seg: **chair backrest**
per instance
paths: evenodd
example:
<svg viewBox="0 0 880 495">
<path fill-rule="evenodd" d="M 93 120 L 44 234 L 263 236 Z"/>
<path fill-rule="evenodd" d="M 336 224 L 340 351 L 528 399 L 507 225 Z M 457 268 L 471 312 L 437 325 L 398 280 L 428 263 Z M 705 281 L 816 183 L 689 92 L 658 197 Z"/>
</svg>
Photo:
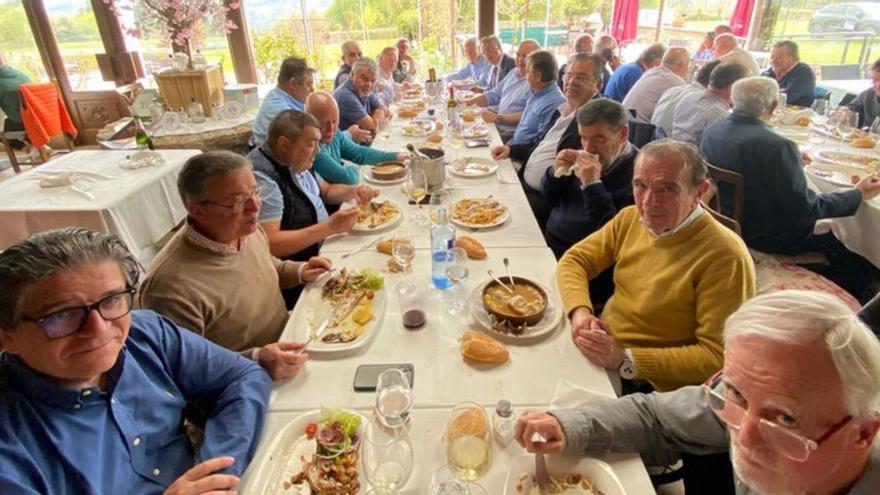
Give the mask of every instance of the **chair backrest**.
<svg viewBox="0 0 880 495">
<path fill-rule="evenodd" d="M 653 124 L 639 121 L 628 112 L 627 118 L 628 124 L 628 141 L 638 148 L 641 148 L 647 144 L 654 140 L 654 136 L 656 127 Z"/>
<path fill-rule="evenodd" d="M 57 87 L 53 81 L 46 83 L 35 83 L 21 84 L 19 88 L 21 95 L 20 107 L 23 121 L 29 139 L 33 145 L 39 148 L 45 145 L 51 137 L 63 132 L 75 137 L 78 133 L 73 123 Z"/>
<path fill-rule="evenodd" d="M 821 65 L 821 76 L 823 80 L 852 80 L 863 79 L 861 66 L 857 64 L 845 64 L 841 65 Z"/>
<path fill-rule="evenodd" d="M 714 208 L 709 203 L 704 201 L 702 205 L 717 221 L 734 232 L 741 237 L 742 233 L 740 223 L 729 217 L 724 215 Z M 717 198 L 718 194 L 714 194 L 714 198 Z"/>
<path fill-rule="evenodd" d="M 720 168 L 711 164 L 707 164 L 709 177 L 714 181 L 718 189 L 718 193 L 713 195 L 708 202 L 711 207 L 721 214 L 727 213 L 722 207 L 722 203 L 721 196 L 723 192 L 730 194 L 730 198 L 732 202 L 729 214 L 730 218 L 741 225 L 744 209 L 744 184 L 742 175 L 736 172 Z"/>
</svg>

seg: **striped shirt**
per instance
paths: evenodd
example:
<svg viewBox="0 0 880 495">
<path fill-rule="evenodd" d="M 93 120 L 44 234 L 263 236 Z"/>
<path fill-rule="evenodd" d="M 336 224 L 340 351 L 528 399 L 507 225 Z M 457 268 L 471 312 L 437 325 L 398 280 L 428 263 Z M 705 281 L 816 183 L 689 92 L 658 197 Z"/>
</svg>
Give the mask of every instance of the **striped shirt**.
<svg viewBox="0 0 880 495">
<path fill-rule="evenodd" d="M 707 89 L 698 92 L 690 93 L 678 103 L 673 119 L 673 129 L 670 137 L 676 140 L 687 142 L 699 146 L 702 133 L 706 127 L 715 122 L 722 120 L 730 114 L 730 106 L 726 101 Z"/>
</svg>

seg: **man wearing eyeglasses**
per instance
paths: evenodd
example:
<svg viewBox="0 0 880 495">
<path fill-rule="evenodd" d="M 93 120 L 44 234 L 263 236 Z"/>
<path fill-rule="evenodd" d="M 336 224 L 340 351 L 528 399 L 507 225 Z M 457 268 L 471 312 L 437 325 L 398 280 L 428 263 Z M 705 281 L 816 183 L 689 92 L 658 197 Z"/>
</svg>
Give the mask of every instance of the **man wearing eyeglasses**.
<svg viewBox="0 0 880 495">
<path fill-rule="evenodd" d="M 730 452 L 736 478 L 736 494 L 745 495 L 785 493 L 827 495 L 833 494 L 874 495 L 880 486 L 880 446 L 875 442 L 880 424 L 880 343 L 849 308 L 833 296 L 818 292 L 787 290 L 762 295 L 743 304 L 725 323 L 725 362 L 722 374 L 709 380 L 704 386 L 690 386 L 669 393 L 635 394 L 616 399 L 599 399 L 574 409 L 526 412 L 517 421 L 516 438 L 530 452 L 602 455 L 611 452 L 639 452 L 645 459 L 668 460 L 680 453 L 703 454 Z M 531 437 L 539 432 L 548 442 L 536 444 Z"/>
<path fill-rule="evenodd" d="M 119 238 L 78 227 L 40 233 L 0 253 L 0 344 L 5 349 L 0 358 L 0 494 L 70 493 L 81 495 L 163 492 L 167 495 L 226 493 L 234 488 L 255 451 L 266 414 L 270 381 L 268 375 L 255 363 L 210 342 L 149 311 L 130 311 L 141 267 Z M 185 417 L 203 426 L 204 438 L 194 449 L 182 425 Z M 203 421 L 184 412 L 199 411 Z"/>
<path fill-rule="evenodd" d="M 219 345 L 242 354 L 263 366 L 274 380 L 292 379 L 302 370 L 308 357 L 298 342 L 278 342 L 289 317 L 281 291 L 313 281 L 332 266 L 326 258 L 313 257 L 307 262 L 282 261 L 271 255 L 267 235 L 258 222 L 261 189 L 257 184 L 249 162 L 245 157 L 227 151 L 213 151 L 188 159 L 178 177 L 178 189 L 188 213 L 187 222 L 165 246 L 155 259 L 140 290 L 138 301 L 140 307 L 154 310 Z M 246 288 L 240 285 L 242 280 L 248 280 Z"/>
</svg>

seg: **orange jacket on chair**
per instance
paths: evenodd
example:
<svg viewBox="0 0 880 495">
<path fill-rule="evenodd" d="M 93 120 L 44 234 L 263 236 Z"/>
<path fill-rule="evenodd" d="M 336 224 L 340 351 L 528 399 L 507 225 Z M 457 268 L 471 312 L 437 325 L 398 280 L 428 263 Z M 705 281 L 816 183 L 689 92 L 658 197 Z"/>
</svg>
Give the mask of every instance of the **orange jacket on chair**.
<svg viewBox="0 0 880 495">
<path fill-rule="evenodd" d="M 21 101 L 20 105 L 22 121 L 31 144 L 37 147 L 44 146 L 52 136 L 56 135 L 63 131 L 72 137 L 76 137 L 78 132 L 73 123 L 57 88 L 54 83 L 33 83 L 20 85 Z"/>
</svg>

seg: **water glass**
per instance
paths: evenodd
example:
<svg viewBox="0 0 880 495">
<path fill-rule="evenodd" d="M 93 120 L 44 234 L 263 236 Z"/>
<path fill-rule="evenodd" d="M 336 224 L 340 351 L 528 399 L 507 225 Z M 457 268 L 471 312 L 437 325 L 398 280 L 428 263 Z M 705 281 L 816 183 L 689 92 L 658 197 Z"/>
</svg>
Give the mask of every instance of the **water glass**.
<svg viewBox="0 0 880 495">
<path fill-rule="evenodd" d="M 376 410 L 383 425 L 390 428 L 396 428 L 404 425 L 408 419 L 412 405 L 412 393 L 409 380 L 402 370 L 395 368 L 390 368 L 380 374 L 377 383 Z"/>
<path fill-rule="evenodd" d="M 439 209 L 444 208 L 448 213 L 450 210 L 450 194 L 448 190 L 441 189 L 431 193 L 431 197 L 428 204 L 432 207 L 432 223 L 436 223 L 439 213 Z"/>
<path fill-rule="evenodd" d="M 404 273 L 408 271 L 411 265 L 415 255 L 415 243 L 413 234 L 409 233 L 396 234 L 392 239 L 392 255 L 394 259 L 401 268 Z"/>
<path fill-rule="evenodd" d="M 486 491 L 481 485 L 457 479 L 446 466 L 442 466 L 431 474 L 431 488 L 430 495 L 486 495 Z"/>
<path fill-rule="evenodd" d="M 399 493 L 409 480 L 413 469 L 413 447 L 409 432 L 406 427 L 394 428 L 389 428 L 376 421 L 371 421 L 366 425 L 361 446 L 361 456 L 363 472 L 372 489 L 372 493 L 379 495 L 391 495 Z"/>
<path fill-rule="evenodd" d="M 468 256 L 466 250 L 458 246 L 447 251 L 447 257 L 446 274 L 453 287 L 449 292 L 454 298 L 447 310 L 448 314 L 455 316 L 459 315 L 464 311 L 465 307 L 464 289 L 463 285 L 469 275 L 468 264 Z"/>
<path fill-rule="evenodd" d="M 451 414 L 444 435 L 447 465 L 454 476 L 460 480 L 474 481 L 485 475 L 491 466 L 492 438 L 491 428 L 488 417 L 482 407 L 476 403 L 467 402 L 456 405 Z"/>
</svg>

